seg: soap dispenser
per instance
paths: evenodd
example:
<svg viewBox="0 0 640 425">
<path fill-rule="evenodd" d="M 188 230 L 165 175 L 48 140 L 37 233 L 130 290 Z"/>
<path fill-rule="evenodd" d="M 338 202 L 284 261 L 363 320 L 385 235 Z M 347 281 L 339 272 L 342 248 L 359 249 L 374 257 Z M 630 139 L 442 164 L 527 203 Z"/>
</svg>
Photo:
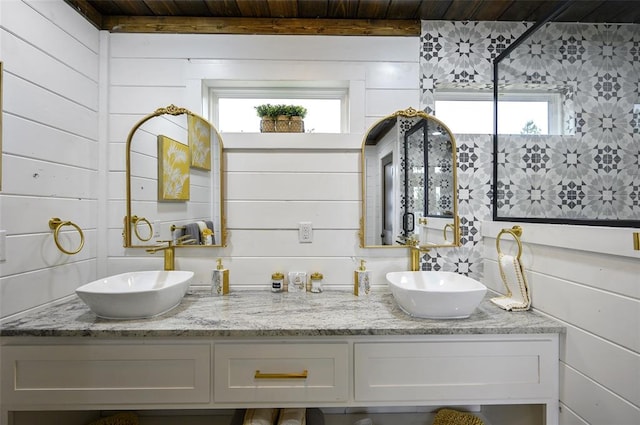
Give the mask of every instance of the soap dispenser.
<svg viewBox="0 0 640 425">
<path fill-rule="evenodd" d="M 218 258 L 217 263 L 216 269 L 213 270 L 212 277 L 212 295 L 227 295 L 229 292 L 229 270 L 224 268 L 222 263 L 222 259 Z"/>
<path fill-rule="evenodd" d="M 354 273 L 354 295 L 359 296 L 364 296 L 369 294 L 370 290 L 370 284 L 369 271 L 366 270 L 365 265 L 365 260 L 360 260 L 360 265 L 358 269 Z"/>
</svg>

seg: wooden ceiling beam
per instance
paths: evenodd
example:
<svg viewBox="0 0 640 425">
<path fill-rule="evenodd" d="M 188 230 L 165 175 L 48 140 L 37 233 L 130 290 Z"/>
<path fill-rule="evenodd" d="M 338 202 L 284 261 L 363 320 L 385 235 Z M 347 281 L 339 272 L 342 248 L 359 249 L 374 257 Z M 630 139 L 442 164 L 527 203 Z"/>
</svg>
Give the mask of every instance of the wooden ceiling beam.
<svg viewBox="0 0 640 425">
<path fill-rule="evenodd" d="M 375 20 L 353 19 L 309 19 L 287 18 L 282 19 L 260 18 L 205 18 L 183 17 L 148 17 L 104 16 L 102 29 L 115 33 L 182 33 L 205 34 L 272 34 L 295 35 L 337 35 L 360 36 L 420 36 L 420 20 Z"/>
<path fill-rule="evenodd" d="M 318 18 L 327 16 L 328 6 L 328 0 L 298 0 L 298 6 L 299 18 Z"/>
</svg>

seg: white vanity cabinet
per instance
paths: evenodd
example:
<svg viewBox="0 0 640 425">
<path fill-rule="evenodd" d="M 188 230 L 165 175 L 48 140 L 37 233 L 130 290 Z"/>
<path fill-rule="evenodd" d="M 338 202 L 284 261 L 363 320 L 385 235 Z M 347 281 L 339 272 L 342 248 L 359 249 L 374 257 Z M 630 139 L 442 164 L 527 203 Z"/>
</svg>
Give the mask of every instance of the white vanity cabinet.
<svg viewBox="0 0 640 425">
<path fill-rule="evenodd" d="M 558 384 L 559 338 L 565 328 L 556 322 L 534 312 L 508 313 L 485 300 L 468 320 L 427 320 L 411 318 L 398 309 L 390 293 L 371 293 L 366 300 L 333 290 L 318 294 L 278 294 L 248 291 L 221 297 L 194 294 L 187 296 L 180 307 L 162 317 L 149 320 L 111 321 L 96 318 L 78 298 L 64 301 L 0 324 L 0 425 L 84 425 L 104 411 L 131 410 L 153 417 L 166 413 L 204 416 L 203 423 L 224 424 L 231 409 L 257 407 L 319 407 L 334 415 L 326 425 L 352 423 L 353 416 L 344 414 L 363 408 L 403 415 L 419 415 L 403 423 L 427 423 L 429 411 L 445 406 L 465 406 L 482 414 L 488 425 L 558 425 Z M 156 421 L 143 421 L 143 425 L 181 423 L 171 419 Z M 211 423 L 212 415 L 223 420 Z"/>
<path fill-rule="evenodd" d="M 139 338 L 94 339 L 80 338 L 4 338 L 2 348 L 2 425 L 24 425 L 11 420 L 13 411 L 43 411 L 201 409 L 277 406 L 335 407 L 472 405 L 477 406 L 513 405 L 545 405 L 546 424 L 558 424 L 558 334 L 533 334 L 528 335 L 476 335 L 354 336 L 307 338 L 175 338 L 171 339 Z"/>
<path fill-rule="evenodd" d="M 366 342 L 354 344 L 354 368 L 355 398 L 357 402 L 411 403 L 499 404 L 511 399 L 541 400 L 544 404 L 551 403 L 558 389 L 557 338 L 544 336 L 461 336 L 455 337 L 433 337 L 426 340 L 395 342 Z"/>
<path fill-rule="evenodd" d="M 349 344 L 345 342 L 319 343 L 309 342 L 305 343 L 289 342 L 276 344 L 255 342 L 239 343 L 214 343 L 214 380 L 213 397 L 215 403 L 273 403 L 292 402 L 317 404 L 349 401 Z"/>
<path fill-rule="evenodd" d="M 27 339 L 27 345 L 5 345 L 1 347 L 2 380 L 1 384 L 2 406 L 13 406 L 20 410 L 34 406 L 44 406 L 48 409 L 82 408 L 82 406 L 117 406 L 153 404 L 207 404 L 210 400 L 211 366 L 211 346 L 207 343 L 147 343 L 143 341 L 104 341 L 99 343 L 81 340 L 51 341 L 43 343 Z"/>
</svg>

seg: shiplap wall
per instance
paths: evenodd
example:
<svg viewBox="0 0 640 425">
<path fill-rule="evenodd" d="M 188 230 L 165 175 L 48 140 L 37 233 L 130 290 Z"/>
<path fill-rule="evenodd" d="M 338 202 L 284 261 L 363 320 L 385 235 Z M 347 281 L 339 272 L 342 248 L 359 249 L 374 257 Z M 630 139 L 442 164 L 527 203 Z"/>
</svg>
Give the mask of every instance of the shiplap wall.
<svg viewBox="0 0 640 425">
<path fill-rule="evenodd" d="M 560 379 L 561 407 L 560 424 L 627 425 L 640 423 L 640 251 L 633 251 L 631 229 L 517 223 L 523 228 L 523 262 L 531 292 L 533 308 L 558 320 L 566 326 L 568 332 L 561 339 Z M 483 226 L 485 258 L 484 265 L 484 284 L 504 294 L 504 288 L 498 271 L 495 238 L 500 229 L 510 227 L 516 223 L 485 222 Z M 515 254 L 515 246 L 507 234 L 501 241 L 500 246 L 506 253 Z"/>
<path fill-rule="evenodd" d="M 171 102 L 202 111 L 200 79 L 212 78 L 254 78 L 257 73 L 274 76 L 278 71 L 351 80 L 357 114 L 351 117 L 352 135 L 332 136 L 229 135 L 225 138 L 227 178 L 227 217 L 230 236 L 228 248 L 179 252 L 178 267 L 197 271 L 200 282 L 207 282 L 215 257 L 222 256 L 232 272 L 232 285 L 263 286 L 274 269 L 322 271 L 329 285 L 349 284 L 356 257 L 366 258 L 379 283 L 385 271 L 407 268 L 405 250 L 359 250 L 356 234 L 359 211 L 359 175 L 358 152 L 362 131 L 377 118 L 394 110 L 418 104 L 417 42 L 412 39 L 265 37 L 101 35 L 63 2 L 0 1 L 0 56 L 4 63 L 3 191 L 0 197 L 0 228 L 7 230 L 7 261 L 0 263 L 0 315 L 7 315 L 67 295 L 80 284 L 98 275 L 159 266 L 162 260 L 139 250 L 123 250 L 121 235 L 124 210 L 124 143 L 128 130 L 140 116 Z M 615 236 L 616 228 L 594 233 L 593 228 L 542 226 L 524 223 L 525 260 L 535 308 L 567 324 L 561 355 L 562 424 L 638 424 L 640 397 L 640 329 L 638 254 L 615 252 L 615 246 L 630 244 L 629 235 Z M 53 215 L 78 222 L 88 239 L 82 253 L 70 258 L 56 251 L 47 222 Z M 485 283 L 500 290 L 492 238 L 486 238 Z M 314 222 L 314 243 L 307 245 L 297 243 L 297 221 Z M 102 128 L 97 111 L 109 97 L 108 126 Z M 504 223 L 484 223 L 483 234 L 495 236 Z M 108 140 L 108 166 L 97 141 L 103 131 Z M 102 205 L 107 206 L 106 230 L 100 228 Z M 95 239 L 109 242 L 103 256 Z M 99 56 L 107 55 L 108 70 L 100 67 Z M 109 169 L 108 182 L 101 181 L 101 173 Z M 594 249 L 611 244 L 599 253 Z"/>
<path fill-rule="evenodd" d="M 418 38 L 292 36 L 150 35 L 112 34 L 110 38 L 109 173 L 109 248 L 108 269 L 111 273 L 160 266 L 162 255 L 151 256 L 142 250 L 122 249 L 122 218 L 124 214 L 124 144 L 128 130 L 140 117 L 162 106 L 176 104 L 206 116 L 205 84 L 213 80 L 339 80 L 348 82 L 350 111 L 349 121 L 350 131 L 346 134 L 223 134 L 225 157 L 225 203 L 229 238 L 227 247 L 208 249 L 181 248 L 177 255 L 177 267 L 196 271 L 196 284 L 208 284 L 216 258 L 221 257 L 231 272 L 231 288 L 267 288 L 272 272 L 304 271 L 324 273 L 324 285 L 349 287 L 358 258 L 366 259 L 376 282 L 385 286 L 384 273 L 406 267 L 408 262 L 407 250 L 383 251 L 360 249 L 357 235 L 360 215 L 360 150 L 364 131 L 382 116 L 410 106 L 418 107 L 419 97 Z M 313 222 L 313 243 L 298 243 L 298 222 Z M 160 234 L 168 235 L 164 227 Z"/>
<path fill-rule="evenodd" d="M 63 2 L 54 2 L 9 0 L 0 2 L 0 59 L 4 63 L 3 87 L 3 182 L 0 197 L 0 228 L 7 231 L 6 261 L 0 263 L 0 316 L 6 316 L 70 294 L 78 285 L 96 278 L 96 229 L 98 225 L 99 167 L 98 125 L 99 85 L 99 32 Z M 82 252 L 73 256 L 65 255 L 56 248 L 47 222 L 53 217 L 74 221 L 83 229 L 86 242 Z M 60 242 L 69 250 L 75 250 L 79 243 L 78 234 L 66 226 L 61 233 Z"/>
</svg>

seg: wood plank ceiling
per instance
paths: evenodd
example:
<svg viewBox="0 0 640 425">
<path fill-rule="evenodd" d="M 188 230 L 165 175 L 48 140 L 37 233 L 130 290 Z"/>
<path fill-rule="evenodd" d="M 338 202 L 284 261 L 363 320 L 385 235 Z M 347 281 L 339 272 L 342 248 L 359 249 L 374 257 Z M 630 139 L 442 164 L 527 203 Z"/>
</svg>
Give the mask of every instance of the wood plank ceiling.
<svg viewBox="0 0 640 425">
<path fill-rule="evenodd" d="M 485 21 L 528 21 L 533 22 L 543 19 L 567 0 L 65 0 L 99 29 L 118 32 L 206 33 L 215 34 L 288 34 L 417 36 L 420 32 L 420 20 Z M 568 9 L 554 20 L 563 22 L 622 23 L 640 23 L 640 0 L 571 0 Z"/>
</svg>

